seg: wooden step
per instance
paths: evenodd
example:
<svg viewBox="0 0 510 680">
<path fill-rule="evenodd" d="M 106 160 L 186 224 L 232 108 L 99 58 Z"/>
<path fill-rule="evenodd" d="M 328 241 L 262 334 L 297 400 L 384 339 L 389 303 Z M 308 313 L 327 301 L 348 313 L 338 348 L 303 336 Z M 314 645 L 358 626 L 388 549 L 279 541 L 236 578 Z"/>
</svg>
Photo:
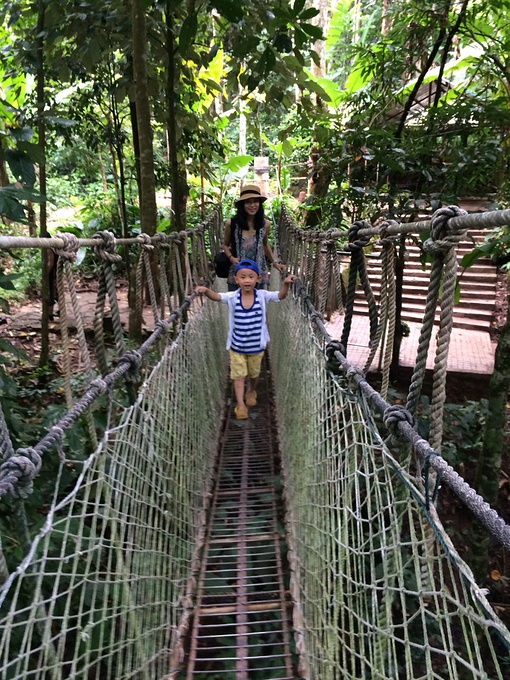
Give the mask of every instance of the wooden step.
<svg viewBox="0 0 510 680">
<path fill-rule="evenodd" d="M 454 305 L 454 311 L 462 312 L 465 310 L 470 310 L 474 313 L 480 311 L 484 317 L 486 312 L 492 314 L 494 309 L 494 299 L 490 299 L 486 300 L 473 298 L 474 299 L 460 299 L 458 303 Z M 405 294 L 402 299 L 402 307 L 410 307 L 420 309 L 424 309 L 426 305 L 426 296 L 419 295 L 411 296 Z M 362 305 L 367 304 L 365 298 L 355 300 L 355 304 Z M 374 297 L 379 305 L 379 294 L 374 291 Z"/>
<path fill-rule="evenodd" d="M 492 321 L 495 304 L 497 269 L 489 258 L 481 258 L 468 269 L 459 268 L 457 274 L 460 279 L 460 300 L 453 310 L 453 325 L 457 328 L 488 330 Z M 406 243 L 406 256 L 403 280 L 402 320 L 422 323 L 430 279 L 431 263 L 422 264 L 420 260 L 421 251 L 419 247 L 408 241 Z M 367 258 L 368 275 L 375 298 L 379 300 L 382 262 L 380 245 L 376 245 Z M 465 254 L 472 251 L 476 244 L 484 241 L 486 230 L 470 230 L 469 235 L 457 245 L 457 259 L 459 264 Z M 355 299 L 355 313 L 368 315 L 368 310 L 363 291 L 359 285 Z M 435 323 L 439 322 L 440 310 L 436 310 Z"/>
<path fill-rule="evenodd" d="M 495 284 L 482 282 L 467 282 L 461 281 L 460 285 L 461 295 L 461 299 L 469 300 L 474 299 L 482 299 L 491 304 L 494 304 L 495 294 Z M 409 297 L 422 296 L 426 298 L 427 292 L 427 287 L 414 282 L 410 283 L 406 282 L 404 294 Z M 380 290 L 380 281 L 371 281 L 371 286 L 375 296 L 378 297 Z"/>
<path fill-rule="evenodd" d="M 489 331 L 492 319 L 492 313 L 488 316 L 482 318 L 458 315 L 454 311 L 453 316 L 453 327 L 459 329 L 476 330 Z M 402 321 L 423 324 L 424 310 L 408 310 L 403 307 L 401 317 Z M 355 304 L 354 311 L 355 316 L 368 316 L 368 309 L 365 307 L 359 307 Z M 439 325 L 440 319 L 440 314 L 437 310 L 434 320 L 434 325 Z"/>
</svg>

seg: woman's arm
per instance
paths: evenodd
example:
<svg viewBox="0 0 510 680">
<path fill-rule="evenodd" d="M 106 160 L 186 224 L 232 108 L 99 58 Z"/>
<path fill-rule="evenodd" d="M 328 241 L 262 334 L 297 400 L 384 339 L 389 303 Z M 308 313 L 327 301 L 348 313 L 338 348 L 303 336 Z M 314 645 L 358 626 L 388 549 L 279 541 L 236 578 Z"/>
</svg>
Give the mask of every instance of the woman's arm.
<svg viewBox="0 0 510 680">
<path fill-rule="evenodd" d="M 263 246 L 264 252 L 266 256 L 272 264 L 274 264 L 275 268 L 281 271 L 285 270 L 285 266 L 281 263 L 276 262 L 272 249 L 268 241 L 268 236 L 270 228 L 270 224 L 269 220 L 266 220 L 265 231 L 264 229 Z"/>
<path fill-rule="evenodd" d="M 231 220 L 229 219 L 225 222 L 225 227 L 223 243 L 223 250 L 226 255 L 230 261 L 234 266 L 239 262 L 239 258 L 234 257 L 232 252 L 231 245 Z"/>
</svg>

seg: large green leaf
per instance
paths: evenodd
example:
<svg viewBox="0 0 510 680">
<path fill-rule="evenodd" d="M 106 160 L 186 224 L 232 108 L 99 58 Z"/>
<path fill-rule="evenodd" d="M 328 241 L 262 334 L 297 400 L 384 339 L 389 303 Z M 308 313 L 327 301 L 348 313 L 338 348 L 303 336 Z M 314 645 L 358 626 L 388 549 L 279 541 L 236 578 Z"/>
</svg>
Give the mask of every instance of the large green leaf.
<svg viewBox="0 0 510 680">
<path fill-rule="evenodd" d="M 358 64 L 357 66 L 355 63 L 355 66 L 347 79 L 345 85 L 345 90 L 351 94 L 359 90 L 367 84 L 372 78 L 372 74 L 370 74 Z"/>
<path fill-rule="evenodd" d="M 14 177 L 25 186 L 31 188 L 35 184 L 36 178 L 34 164 L 28 154 L 17 149 L 5 149 L 4 154 L 5 158 Z"/>
<path fill-rule="evenodd" d="M 471 251 L 463 256 L 460 263 L 461 267 L 466 268 L 473 264 L 482 257 L 485 257 L 495 251 L 497 247 L 497 243 L 495 239 L 494 241 L 485 242 L 477 246 Z"/>
<path fill-rule="evenodd" d="M 22 276 L 22 273 L 6 274 L 0 272 L 0 288 L 3 288 L 5 290 L 14 290 L 15 288 L 12 281 Z"/>
<path fill-rule="evenodd" d="M 190 14 L 185 19 L 181 27 L 179 34 L 179 51 L 183 56 L 187 54 L 189 48 L 195 39 L 198 27 L 198 20 L 196 14 Z"/>
<path fill-rule="evenodd" d="M 235 172 L 244 167 L 253 161 L 253 156 L 243 155 L 238 155 L 230 158 L 223 164 L 223 168 L 230 171 Z"/>
<path fill-rule="evenodd" d="M 20 141 L 17 146 L 19 150 L 27 154 L 31 160 L 35 163 L 43 163 L 45 159 L 44 153 L 40 146 L 36 144 L 30 142 Z"/>
<path fill-rule="evenodd" d="M 0 338 L 0 352 L 5 352 L 24 359 L 29 359 L 29 356 L 26 351 L 13 345 L 10 341 L 6 340 L 7 339 Z"/>
<path fill-rule="evenodd" d="M 5 217 L 11 221 L 25 223 L 27 222 L 23 206 L 14 198 L 5 191 L 6 187 L 0 187 L 0 215 Z"/>
<path fill-rule="evenodd" d="M 212 0 L 211 4 L 224 18 L 233 23 L 238 23 L 242 18 L 244 14 L 243 4 L 242 0 L 237 1 L 233 0 Z"/>
</svg>

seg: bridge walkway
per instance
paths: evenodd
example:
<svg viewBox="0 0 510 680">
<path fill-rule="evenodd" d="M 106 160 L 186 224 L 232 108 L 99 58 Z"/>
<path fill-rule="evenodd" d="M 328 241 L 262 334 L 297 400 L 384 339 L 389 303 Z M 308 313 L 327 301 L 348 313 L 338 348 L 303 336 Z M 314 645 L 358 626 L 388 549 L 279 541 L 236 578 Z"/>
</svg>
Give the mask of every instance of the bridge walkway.
<svg viewBox="0 0 510 680">
<path fill-rule="evenodd" d="M 292 626 L 284 510 L 281 494 L 280 469 L 270 377 L 265 359 L 258 387 L 258 404 L 249 408 L 248 420 L 236 420 L 234 413 L 235 399 L 227 400 L 224 428 L 220 440 L 212 495 L 191 620 L 183 637 L 182 646 L 186 651 L 184 667 L 172 677 L 182 680 L 205 677 L 211 680 L 233 677 L 238 680 L 260 677 L 270 680 L 292 680 L 296 678 L 296 656 L 291 634 Z"/>
</svg>

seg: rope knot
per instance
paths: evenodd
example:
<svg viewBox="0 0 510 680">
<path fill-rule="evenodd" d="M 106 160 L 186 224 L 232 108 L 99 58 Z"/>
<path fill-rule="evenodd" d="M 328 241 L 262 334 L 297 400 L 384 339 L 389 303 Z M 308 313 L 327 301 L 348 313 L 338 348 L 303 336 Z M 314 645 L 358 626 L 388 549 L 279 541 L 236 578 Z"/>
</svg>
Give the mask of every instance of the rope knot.
<svg viewBox="0 0 510 680">
<path fill-rule="evenodd" d="M 169 321 L 165 320 L 166 319 L 162 319 L 158 321 L 157 321 L 155 325 L 155 329 L 162 329 L 163 332 L 168 332 L 170 325 Z"/>
<path fill-rule="evenodd" d="M 450 224 L 450 220 L 455 217 L 467 214 L 466 211 L 456 206 L 448 206 L 437 210 L 431 218 L 431 233 L 430 238 L 425 241 L 422 248 L 427 252 L 435 253 L 438 252 L 446 252 L 457 244 L 465 235 L 468 229 L 456 228 Z"/>
<path fill-rule="evenodd" d="M 76 254 L 79 248 L 79 243 L 78 239 L 74 234 L 66 232 L 61 233 L 57 232 L 55 236 L 63 241 L 64 245 L 60 248 L 55 248 L 55 252 L 61 257 L 70 261 L 74 261 L 76 258 Z"/>
<path fill-rule="evenodd" d="M 322 315 L 319 311 L 315 310 L 309 314 L 309 320 L 314 323 L 316 323 L 318 321 L 322 321 Z"/>
<path fill-rule="evenodd" d="M 100 244 L 93 247 L 94 252 L 101 260 L 111 262 L 109 263 L 119 262 L 122 260 L 121 256 L 115 252 L 116 250 L 116 240 L 113 233 L 105 230 L 94 233 L 93 237 L 101 240 Z"/>
<path fill-rule="evenodd" d="M 152 240 L 150 235 L 146 233 L 140 233 L 137 238 L 137 242 L 141 243 L 142 250 L 147 251 L 153 250 L 155 248 L 152 244 Z"/>
<path fill-rule="evenodd" d="M 343 344 L 338 340 L 331 340 L 326 346 L 326 353 L 328 358 L 335 355 L 333 354 L 337 351 L 340 352 L 342 356 L 346 357 L 346 350 Z"/>
<path fill-rule="evenodd" d="M 38 473 L 41 468 L 42 464 L 42 460 L 40 455 L 36 449 L 32 447 L 26 448 L 21 448 L 17 450 L 16 454 L 25 458 L 33 465 L 36 473 Z"/>
<path fill-rule="evenodd" d="M 371 228 L 371 224 L 364 220 L 360 220 L 353 223 L 348 230 L 348 243 L 344 244 L 343 249 L 346 251 L 354 252 L 360 250 L 370 242 L 371 236 L 368 235 L 360 237 L 359 232 L 363 229 L 367 229 Z"/>
<path fill-rule="evenodd" d="M 400 422 L 407 422 L 415 430 L 417 426 L 416 420 L 412 413 L 403 406 L 397 404 L 388 407 L 384 412 L 383 419 L 384 424 L 393 434 L 397 435 L 399 434 L 399 430 L 398 426 Z"/>
<path fill-rule="evenodd" d="M 170 242 L 170 237 L 168 234 L 160 232 L 158 235 L 160 244 L 161 247 L 168 248 L 170 247 L 169 240 Z"/>
<path fill-rule="evenodd" d="M 358 391 L 358 386 L 357 382 L 354 378 L 364 378 L 364 375 L 362 371 L 358 369 L 351 365 L 346 371 L 345 374 L 350 389 L 354 392 Z"/>
<path fill-rule="evenodd" d="M 388 245 L 394 242 L 398 235 L 399 234 L 390 234 L 390 228 L 398 227 L 399 223 L 395 220 L 388 219 L 381 222 L 379 226 L 380 235 L 379 240 L 380 245 Z"/>
<path fill-rule="evenodd" d="M 325 350 L 327 359 L 326 360 L 326 367 L 331 373 L 338 374 L 340 371 L 341 365 L 340 360 L 336 357 L 336 352 L 339 352 L 342 356 L 346 357 L 346 350 L 344 345 L 340 341 L 336 340 L 331 340 L 326 346 Z"/>
<path fill-rule="evenodd" d="M 27 448 L 23 449 L 18 449 L 15 455 L 4 461 L 0 467 L 0 490 L 4 489 L 14 497 L 19 498 L 25 498 L 29 496 L 33 488 L 33 481 L 41 468 L 42 464 L 41 457 L 37 451 L 33 448 Z"/>
<path fill-rule="evenodd" d="M 128 364 L 128 371 L 126 375 L 126 379 L 132 381 L 136 381 L 136 375 L 138 371 L 141 364 L 142 359 L 142 355 L 138 351 L 134 350 L 127 350 L 123 355 L 118 361 L 118 365 Z"/>
<path fill-rule="evenodd" d="M 103 379 L 99 378 L 95 378 L 95 379 L 91 381 L 90 386 L 91 387 L 95 388 L 97 390 L 98 394 L 105 394 L 108 390 L 108 384 Z"/>
</svg>

